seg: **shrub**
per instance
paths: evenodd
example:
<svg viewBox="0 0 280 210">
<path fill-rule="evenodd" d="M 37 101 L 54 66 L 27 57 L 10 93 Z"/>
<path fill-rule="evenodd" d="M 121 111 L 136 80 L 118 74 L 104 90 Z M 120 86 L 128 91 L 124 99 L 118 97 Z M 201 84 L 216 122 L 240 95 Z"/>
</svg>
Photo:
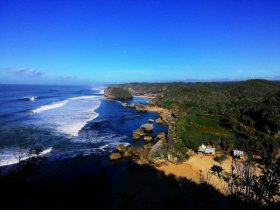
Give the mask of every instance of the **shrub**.
<svg viewBox="0 0 280 210">
<path fill-rule="evenodd" d="M 221 163 L 227 159 L 226 155 L 222 154 L 224 155 L 214 157 L 213 159 L 221 164 Z"/>
</svg>

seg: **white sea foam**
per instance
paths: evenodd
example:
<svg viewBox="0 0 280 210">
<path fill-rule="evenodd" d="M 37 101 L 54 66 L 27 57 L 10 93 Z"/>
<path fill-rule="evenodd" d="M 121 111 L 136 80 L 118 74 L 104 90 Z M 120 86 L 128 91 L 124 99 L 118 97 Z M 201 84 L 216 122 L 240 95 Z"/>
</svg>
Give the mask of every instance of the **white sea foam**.
<svg viewBox="0 0 280 210">
<path fill-rule="evenodd" d="M 104 94 L 104 91 L 105 87 L 102 87 L 98 88 L 92 88 L 93 91 L 97 91 L 98 94 Z"/>
<path fill-rule="evenodd" d="M 69 100 L 77 100 L 92 99 L 97 99 L 101 97 L 99 96 L 94 96 L 91 95 L 87 96 L 82 96 L 69 98 Z"/>
<path fill-rule="evenodd" d="M 9 150 L 3 151 L 0 153 L 0 166 L 5 166 L 19 163 L 19 157 L 21 156 L 20 160 L 23 161 L 33 157 L 36 157 L 36 154 L 28 155 L 28 151 L 26 149 L 26 151 L 21 153 L 14 148 L 13 151 Z M 40 153 L 39 152 L 39 156 L 44 156 L 52 151 L 52 147 L 51 147 L 44 150 Z"/>
<path fill-rule="evenodd" d="M 95 119 L 99 115 L 94 111 L 101 105 L 100 99 L 102 98 L 99 96 L 95 96 L 89 95 L 91 96 L 85 96 L 73 97 L 66 100 L 51 104 L 42 106 L 32 111 L 37 114 L 33 116 L 36 121 L 36 125 L 37 125 L 53 129 L 65 134 L 72 136 L 78 136 L 79 131 L 86 125 L 88 121 Z"/>
<path fill-rule="evenodd" d="M 19 100 L 23 100 L 34 101 L 37 99 L 37 96 L 26 96 L 24 97 L 23 97 Z"/>
<path fill-rule="evenodd" d="M 31 111 L 34 113 L 39 113 L 50 110 L 55 109 L 56 109 L 65 105 L 69 102 L 69 100 L 66 100 L 62 101 L 54 103 L 48 105 L 44 105 L 40 107 L 33 110 Z"/>
<path fill-rule="evenodd" d="M 104 88 L 103 90 L 99 90 L 98 94 L 99 93 L 100 94 L 104 94 Z"/>
</svg>

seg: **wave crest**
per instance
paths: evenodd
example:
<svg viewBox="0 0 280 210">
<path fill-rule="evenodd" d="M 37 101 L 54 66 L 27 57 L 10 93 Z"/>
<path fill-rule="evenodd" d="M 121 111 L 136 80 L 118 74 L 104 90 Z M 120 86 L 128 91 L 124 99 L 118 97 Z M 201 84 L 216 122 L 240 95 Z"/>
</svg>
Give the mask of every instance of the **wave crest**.
<svg viewBox="0 0 280 210">
<path fill-rule="evenodd" d="M 26 96 L 21 98 L 18 100 L 25 101 L 35 101 L 37 98 L 37 96 Z"/>
<path fill-rule="evenodd" d="M 52 104 L 46 105 L 44 105 L 40 107 L 33 110 L 31 111 L 34 113 L 39 113 L 49 110 L 55 109 L 63 106 L 67 104 L 69 100 L 65 100 L 63 101 L 57 102 Z"/>
</svg>

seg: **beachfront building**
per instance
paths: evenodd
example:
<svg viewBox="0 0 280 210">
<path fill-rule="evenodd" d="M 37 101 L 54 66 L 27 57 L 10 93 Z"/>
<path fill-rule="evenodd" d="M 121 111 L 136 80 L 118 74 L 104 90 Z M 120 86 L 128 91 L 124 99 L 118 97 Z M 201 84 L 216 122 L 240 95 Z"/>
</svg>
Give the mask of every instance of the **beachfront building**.
<svg viewBox="0 0 280 210">
<path fill-rule="evenodd" d="M 199 148 L 198 150 L 198 154 L 208 154 L 212 155 L 215 154 L 215 148 L 214 147 L 206 146 L 202 144 Z"/>
<path fill-rule="evenodd" d="M 233 150 L 233 157 L 238 158 L 243 158 L 244 156 L 244 152 L 240 150 Z"/>
<path fill-rule="evenodd" d="M 198 154 L 204 154 L 204 152 L 206 148 L 206 146 L 202 144 L 199 148 L 198 150 Z"/>
</svg>

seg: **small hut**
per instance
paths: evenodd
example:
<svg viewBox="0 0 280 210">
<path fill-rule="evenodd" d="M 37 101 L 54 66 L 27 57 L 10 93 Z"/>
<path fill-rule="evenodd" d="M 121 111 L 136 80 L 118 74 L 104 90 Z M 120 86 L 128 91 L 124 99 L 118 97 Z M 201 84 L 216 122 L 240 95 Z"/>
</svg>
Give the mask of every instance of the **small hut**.
<svg viewBox="0 0 280 210">
<path fill-rule="evenodd" d="M 233 154 L 232 152 L 233 156 L 233 157 L 238 158 L 243 158 L 244 156 L 244 152 L 240 150 L 233 150 Z"/>
<path fill-rule="evenodd" d="M 205 148 L 204 154 L 209 154 L 214 155 L 215 153 L 215 148 L 213 147 L 206 147 L 206 150 Z"/>
<path fill-rule="evenodd" d="M 202 144 L 199 148 L 198 150 L 198 154 L 204 154 L 204 152 L 206 148 L 206 146 Z"/>
<path fill-rule="evenodd" d="M 215 148 L 214 147 L 206 146 L 202 144 L 199 148 L 198 150 L 198 154 L 211 154 L 211 155 L 215 154 Z"/>
</svg>

